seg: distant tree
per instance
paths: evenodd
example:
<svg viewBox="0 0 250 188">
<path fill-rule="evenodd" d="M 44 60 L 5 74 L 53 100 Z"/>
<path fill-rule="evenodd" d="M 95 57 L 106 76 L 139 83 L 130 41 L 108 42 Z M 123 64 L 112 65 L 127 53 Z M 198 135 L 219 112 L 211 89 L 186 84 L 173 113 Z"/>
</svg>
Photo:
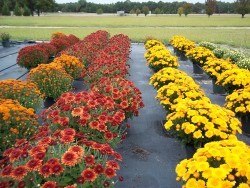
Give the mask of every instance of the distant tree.
<svg viewBox="0 0 250 188">
<path fill-rule="evenodd" d="M 103 10 L 100 8 L 99 9 L 98 8 L 96 12 L 98 15 L 103 14 Z"/>
<path fill-rule="evenodd" d="M 135 14 L 135 10 L 134 9 L 130 10 L 129 14 L 130 13 L 131 14 Z"/>
<path fill-rule="evenodd" d="M 17 1 L 14 9 L 14 11 L 13 11 L 15 16 L 22 16 L 22 14 L 21 7 L 20 7 L 18 2 Z"/>
<path fill-rule="evenodd" d="M 205 0 L 206 12 L 206 13 L 210 18 L 211 14 L 212 16 L 214 12 L 215 12 L 216 8 L 216 0 Z"/>
<path fill-rule="evenodd" d="M 137 15 L 141 14 L 141 10 L 140 9 L 136 9 L 136 15 L 139 16 Z"/>
<path fill-rule="evenodd" d="M 31 14 L 31 12 L 29 8 L 25 5 L 23 11 L 24 9 L 23 16 L 30 16 Z"/>
<path fill-rule="evenodd" d="M 86 0 L 79 0 L 78 3 L 77 13 L 78 12 L 82 11 L 80 10 L 84 8 L 85 8 L 87 4 Z"/>
<path fill-rule="evenodd" d="M 237 13 L 242 15 L 241 16 L 243 19 L 245 15 L 245 14 L 250 13 L 250 0 L 237 0 L 235 3 L 235 8 Z"/>
<path fill-rule="evenodd" d="M 2 8 L 2 15 L 5 16 L 10 16 L 11 14 L 7 3 L 5 1 Z"/>
<path fill-rule="evenodd" d="M 143 6 L 142 11 L 143 15 L 144 13 L 146 17 L 149 13 L 149 7 L 147 6 Z"/>
<path fill-rule="evenodd" d="M 184 3 L 183 8 L 183 12 L 185 15 L 186 16 L 192 12 L 192 5 L 189 3 Z"/>
<path fill-rule="evenodd" d="M 179 15 L 180 17 L 184 12 L 184 11 L 183 7 L 179 7 L 177 11 L 177 12 Z"/>
<path fill-rule="evenodd" d="M 53 9 L 53 8 L 55 5 L 55 0 L 35 0 L 35 8 L 37 11 L 38 16 L 40 16 L 40 13 L 43 12 L 47 12 L 52 9 Z"/>
<path fill-rule="evenodd" d="M 154 11 L 154 15 L 155 13 L 156 15 L 161 14 L 161 10 L 157 7 Z"/>
</svg>

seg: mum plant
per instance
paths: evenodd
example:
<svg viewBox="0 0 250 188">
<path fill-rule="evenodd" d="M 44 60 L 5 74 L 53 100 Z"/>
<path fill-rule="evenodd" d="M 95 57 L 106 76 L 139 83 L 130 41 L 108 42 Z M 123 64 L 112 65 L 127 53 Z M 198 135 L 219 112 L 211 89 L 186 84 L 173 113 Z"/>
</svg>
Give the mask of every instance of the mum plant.
<svg viewBox="0 0 250 188">
<path fill-rule="evenodd" d="M 29 69 L 36 67 L 40 64 L 44 64 L 48 62 L 48 56 L 47 51 L 42 48 L 38 46 L 34 45 L 35 46 L 28 46 L 23 48 L 18 52 L 17 63 L 20 66 Z"/>
<path fill-rule="evenodd" d="M 34 187 L 49 188 L 63 187 L 67 188 L 78 187 L 109 187 L 114 185 L 112 178 L 116 176 L 116 171 L 120 168 L 117 160 L 122 160 L 121 155 L 113 150 L 109 145 L 83 139 L 79 133 L 73 129 L 67 128 L 53 133 L 46 126 L 41 128 L 38 134 L 34 136 L 32 140 L 21 139 L 16 142 L 14 147 L 10 148 L 4 152 L 4 163 L 1 164 L 0 177 L 0 183 L 1 187 L 7 187 L 11 186 L 18 187 Z"/>
<path fill-rule="evenodd" d="M 208 58 L 208 59 L 204 64 L 203 68 L 216 83 L 218 77 L 224 72 L 228 70 L 230 70 L 238 68 L 237 65 L 234 64 L 227 60 L 215 58 Z"/>
<path fill-rule="evenodd" d="M 117 76 L 117 77 L 112 78 L 106 77 L 101 78 L 91 85 L 91 91 L 97 92 L 104 95 L 112 98 L 116 104 L 119 109 L 125 112 L 125 117 L 126 119 L 131 118 L 134 116 L 138 116 L 139 114 L 139 109 L 143 107 L 144 105 L 142 100 L 141 93 L 138 88 L 137 89 L 133 83 L 133 82 Z"/>
<path fill-rule="evenodd" d="M 204 64 L 208 59 L 208 58 L 212 58 L 215 57 L 212 51 L 204 47 L 199 47 L 201 46 L 193 48 L 192 48 L 186 52 L 186 56 L 195 63 L 197 63 L 201 65 L 202 67 Z"/>
<path fill-rule="evenodd" d="M 190 188 L 198 187 L 200 188 L 211 187 L 245 188 L 249 187 L 250 175 L 250 148 L 244 142 L 234 139 L 230 140 L 226 140 L 214 142 L 207 143 L 204 147 L 197 150 L 197 151 L 191 159 L 185 159 L 180 162 L 176 167 L 177 179 L 178 181 L 182 180 L 185 187 Z"/>
<path fill-rule="evenodd" d="M 159 46 L 164 47 L 163 43 L 156 39 L 149 39 L 148 41 L 147 39 L 144 45 L 145 49 L 148 50 L 155 46 Z"/>
<path fill-rule="evenodd" d="M 0 99 L 0 140 L 1 144 L 0 149 L 0 153 L 2 153 L 5 149 L 13 146 L 16 140 L 16 139 L 25 138 L 30 138 L 35 133 L 38 128 L 38 118 L 33 109 L 31 108 L 26 108 L 20 105 L 20 103 L 14 100 L 8 99 Z"/>
<path fill-rule="evenodd" d="M 53 32 L 51 36 L 52 41 L 54 39 L 62 38 L 60 37 L 67 36 L 62 32 Z"/>
<path fill-rule="evenodd" d="M 250 73 L 248 70 L 237 68 L 233 69 L 227 70 L 220 75 L 217 79 L 217 80 L 216 84 L 220 84 L 221 85 L 230 93 L 231 93 L 235 90 L 240 89 L 242 89 L 249 86 L 250 82 Z"/>
<path fill-rule="evenodd" d="M 182 82 L 184 83 L 170 83 L 166 85 L 163 86 L 157 90 L 157 94 L 155 98 L 159 100 L 161 105 L 168 111 L 171 112 L 172 109 L 170 108 L 175 104 L 177 104 L 179 100 L 188 98 L 188 99 L 192 100 L 196 100 L 203 99 L 204 96 L 205 98 L 205 95 L 201 88 L 194 82 L 192 83 L 186 82 Z"/>
<path fill-rule="evenodd" d="M 203 41 L 198 44 L 198 45 L 202 47 L 204 47 L 210 50 L 213 50 L 218 47 L 213 43 L 205 41 Z"/>
<path fill-rule="evenodd" d="M 58 53 L 62 51 L 68 47 L 70 46 L 70 44 L 66 39 L 62 38 L 57 38 L 50 41 L 51 46 L 52 45 L 56 48 L 56 52 Z"/>
<path fill-rule="evenodd" d="M 170 41 L 171 45 L 176 49 L 184 53 L 185 53 L 189 50 L 195 47 L 196 47 L 196 45 L 193 41 L 189 40 L 182 36 L 173 36 Z"/>
<path fill-rule="evenodd" d="M 48 55 L 49 59 L 51 57 L 54 57 L 55 56 L 57 51 L 55 47 L 49 43 L 39 43 L 41 44 L 37 44 L 36 47 L 38 47 L 44 49 Z"/>
<path fill-rule="evenodd" d="M 153 75 L 150 79 L 149 84 L 154 86 L 155 90 L 156 89 L 162 88 L 161 87 L 173 82 L 176 83 L 194 83 L 194 80 L 184 72 L 180 70 L 174 68 L 168 67 L 169 68 L 164 68 L 159 71 Z"/>
<path fill-rule="evenodd" d="M 245 69 L 250 70 L 250 58 L 246 58 L 242 59 L 235 63 L 239 68 L 241 68 Z"/>
<path fill-rule="evenodd" d="M 11 99 L 16 100 L 23 106 L 27 108 L 32 108 L 36 110 L 37 109 L 40 107 L 41 107 L 41 103 L 43 102 L 43 96 L 42 94 L 36 85 L 36 84 L 30 82 L 17 80 L 3 80 L 1 81 L 0 82 L 0 98 L 5 99 Z"/>
<path fill-rule="evenodd" d="M 184 144 L 193 144 L 196 148 L 203 147 L 207 142 L 215 141 L 224 140 L 235 136 L 237 132 L 242 133 L 240 128 L 241 124 L 239 120 L 235 116 L 235 114 L 231 111 L 214 104 L 210 103 L 208 98 L 204 97 L 204 98 L 197 100 L 193 101 L 187 98 L 179 101 L 174 107 L 173 105 L 174 112 L 167 115 L 167 121 L 165 124 L 165 128 L 172 131 Z"/>
<path fill-rule="evenodd" d="M 66 128 L 73 128 L 82 134 L 85 134 L 87 139 L 100 142 L 101 143 L 109 143 L 114 146 L 121 141 L 122 135 L 124 133 L 124 129 L 120 126 L 125 119 L 125 115 L 123 111 L 118 108 L 112 98 L 98 93 L 90 92 L 92 93 L 83 92 L 75 93 L 69 92 L 61 95 L 56 102 L 56 103 L 46 110 L 42 112 L 42 116 L 46 124 L 48 124 L 52 131 L 60 130 Z"/>
<path fill-rule="evenodd" d="M 75 79 L 79 78 L 84 69 L 84 66 L 82 62 L 76 57 L 64 54 L 54 59 L 53 63 L 57 64 L 59 66 L 63 67 L 68 74 Z"/>
<path fill-rule="evenodd" d="M 54 99 L 56 99 L 62 94 L 71 90 L 72 86 L 73 78 L 69 75 L 66 72 L 62 67 L 54 63 L 49 63 L 51 64 L 42 64 L 35 68 L 30 71 L 27 78 L 30 81 L 36 84 L 39 89 L 46 97 L 50 97 Z"/>
<path fill-rule="evenodd" d="M 233 111 L 238 117 L 247 116 L 250 112 L 250 87 L 247 87 L 243 89 L 236 90 L 226 97 L 226 105 L 225 103 L 226 108 L 227 108 Z"/>
</svg>

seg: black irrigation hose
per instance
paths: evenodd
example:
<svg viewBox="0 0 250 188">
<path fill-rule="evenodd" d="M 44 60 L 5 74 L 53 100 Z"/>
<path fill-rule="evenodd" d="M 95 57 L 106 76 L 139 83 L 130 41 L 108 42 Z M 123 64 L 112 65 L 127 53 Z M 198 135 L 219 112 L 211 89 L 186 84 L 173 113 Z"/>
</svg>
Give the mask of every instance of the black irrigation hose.
<svg viewBox="0 0 250 188">
<path fill-rule="evenodd" d="M 15 64 L 14 64 L 1 70 L 0 71 L 1 72 L 14 66 L 18 64 L 17 63 Z"/>
<path fill-rule="evenodd" d="M 18 80 L 29 72 L 30 71 L 26 71 L 26 72 L 17 78 L 15 79 Z"/>
<path fill-rule="evenodd" d="M 7 55 L 5 55 L 0 57 L 0 59 L 4 58 L 8 56 L 13 55 L 19 52 L 15 52 Z"/>
</svg>

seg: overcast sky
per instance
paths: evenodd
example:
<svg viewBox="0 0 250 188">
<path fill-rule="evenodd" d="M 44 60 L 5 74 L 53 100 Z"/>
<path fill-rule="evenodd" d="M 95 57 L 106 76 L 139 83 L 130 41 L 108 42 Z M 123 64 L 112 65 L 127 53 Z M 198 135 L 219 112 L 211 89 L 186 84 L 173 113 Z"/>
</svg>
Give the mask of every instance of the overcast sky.
<svg viewBox="0 0 250 188">
<path fill-rule="evenodd" d="M 99 3 L 106 4 L 111 3 L 115 3 L 119 1 L 117 0 L 87 0 L 87 2 Z M 204 0 L 161 0 L 164 2 L 170 2 L 177 1 L 181 2 L 184 1 L 192 3 L 201 2 L 199 3 L 203 3 L 206 1 Z M 74 2 L 78 2 L 78 0 L 56 0 L 57 3 L 65 3 Z M 132 2 L 147 2 L 150 0 L 129 0 Z M 226 2 L 233 2 L 236 0 L 221 0 L 219 1 Z M 149 1 L 159 2 L 159 0 L 151 0 Z M 118 0 L 121 1 L 126 1 L 124 0 Z"/>
</svg>

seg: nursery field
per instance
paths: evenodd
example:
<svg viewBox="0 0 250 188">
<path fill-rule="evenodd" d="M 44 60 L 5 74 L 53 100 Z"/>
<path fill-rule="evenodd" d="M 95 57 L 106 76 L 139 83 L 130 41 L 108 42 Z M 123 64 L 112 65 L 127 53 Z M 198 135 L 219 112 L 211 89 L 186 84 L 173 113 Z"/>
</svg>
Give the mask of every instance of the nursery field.
<svg viewBox="0 0 250 188">
<path fill-rule="evenodd" d="M 70 33 L 82 38 L 95 31 L 98 29 L 104 29 L 108 31 L 112 34 L 123 33 L 129 36 L 132 42 L 143 42 L 146 37 L 151 35 L 167 43 L 174 33 L 177 35 L 182 35 L 195 41 L 198 42 L 206 40 L 215 43 L 225 44 L 237 47 L 250 48 L 250 42 L 249 44 L 250 34 L 249 30 L 250 24 L 250 18 L 248 14 L 245 19 L 241 19 L 239 15 L 214 15 L 209 18 L 205 15 L 189 15 L 180 17 L 176 15 L 156 16 L 126 16 L 122 17 L 118 16 L 78 16 L 78 14 L 70 15 L 49 15 L 38 17 L 0 17 L 0 32 L 9 32 L 12 36 L 13 40 L 50 40 L 50 33 L 60 31 L 70 35 Z"/>
</svg>

